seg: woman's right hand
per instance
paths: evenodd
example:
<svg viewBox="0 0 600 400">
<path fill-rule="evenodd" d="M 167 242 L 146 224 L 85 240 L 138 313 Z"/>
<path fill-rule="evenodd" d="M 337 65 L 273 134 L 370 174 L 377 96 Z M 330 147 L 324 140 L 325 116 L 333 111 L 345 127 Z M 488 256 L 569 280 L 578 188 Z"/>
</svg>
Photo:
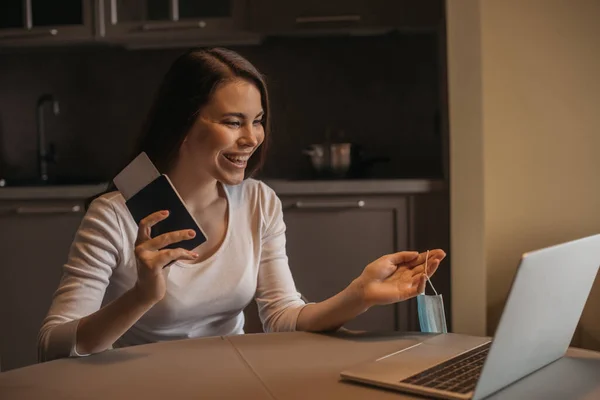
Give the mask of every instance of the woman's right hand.
<svg viewBox="0 0 600 400">
<path fill-rule="evenodd" d="M 168 211 L 158 211 L 141 220 L 138 229 L 138 234 L 135 245 L 135 254 L 137 262 L 137 280 L 134 289 L 140 297 L 142 301 L 154 304 L 161 300 L 164 296 L 166 292 L 166 281 L 163 272 L 163 268 L 172 261 L 183 259 L 193 260 L 199 256 L 196 253 L 188 251 L 182 248 L 172 249 L 164 249 L 165 246 L 185 240 L 193 238 L 196 233 L 192 230 L 184 230 L 169 232 L 158 236 L 154 238 L 151 237 L 151 227 L 168 217 Z"/>
</svg>

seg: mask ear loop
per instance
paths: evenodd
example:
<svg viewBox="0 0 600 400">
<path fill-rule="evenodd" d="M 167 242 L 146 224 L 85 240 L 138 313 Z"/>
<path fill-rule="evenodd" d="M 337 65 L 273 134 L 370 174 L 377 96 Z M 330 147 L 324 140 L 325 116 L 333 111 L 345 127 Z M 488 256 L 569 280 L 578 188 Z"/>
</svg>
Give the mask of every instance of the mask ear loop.
<svg viewBox="0 0 600 400">
<path fill-rule="evenodd" d="M 428 251 L 427 249 L 425 264 L 425 273 L 427 281 L 430 285 L 434 291 L 435 295 L 437 296 L 438 294 L 434 286 L 429 278 L 429 276 L 427 272 L 428 264 L 429 249 Z"/>
</svg>

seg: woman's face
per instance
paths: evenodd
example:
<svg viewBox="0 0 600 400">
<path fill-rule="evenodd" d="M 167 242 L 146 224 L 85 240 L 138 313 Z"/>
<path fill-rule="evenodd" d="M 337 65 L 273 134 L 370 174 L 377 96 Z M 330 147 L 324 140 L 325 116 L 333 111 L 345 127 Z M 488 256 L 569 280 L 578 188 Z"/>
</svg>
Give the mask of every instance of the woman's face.
<svg viewBox="0 0 600 400">
<path fill-rule="evenodd" d="M 198 176 L 211 177 L 225 184 L 234 185 L 242 182 L 248 159 L 264 141 L 263 112 L 261 101 L 261 94 L 255 85 L 243 79 L 238 79 L 220 85 L 215 91 L 210 101 L 201 110 L 194 124 L 183 143 L 180 155 L 191 162 L 189 164 Z"/>
</svg>

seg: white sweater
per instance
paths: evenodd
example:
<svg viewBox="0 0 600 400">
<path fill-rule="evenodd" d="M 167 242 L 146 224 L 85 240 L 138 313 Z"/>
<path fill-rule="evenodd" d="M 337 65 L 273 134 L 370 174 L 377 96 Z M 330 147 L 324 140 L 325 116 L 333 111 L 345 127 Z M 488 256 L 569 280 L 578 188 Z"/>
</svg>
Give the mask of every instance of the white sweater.
<svg viewBox="0 0 600 400">
<path fill-rule="evenodd" d="M 167 292 L 164 298 L 151 309 L 114 344 L 118 347 L 185 338 L 242 334 L 244 323 L 243 310 L 255 296 L 265 332 L 295 330 L 298 314 L 305 304 L 295 287 L 289 267 L 285 249 L 285 227 L 280 201 L 273 190 L 260 181 L 248 179 L 238 186 L 224 186 L 228 201 L 229 221 L 224 242 L 214 255 L 202 262 L 195 264 L 175 263 L 164 269 L 167 276 Z M 83 219 L 70 250 L 61 281 L 39 335 L 39 356 L 42 361 L 63 357 L 78 355 L 75 350 L 77 324 L 80 319 L 95 312 L 103 305 L 119 297 L 134 285 L 137 276 L 134 246 L 137 234 L 137 225 L 126 207 L 124 199 L 119 192 L 111 192 L 94 200 Z"/>
</svg>

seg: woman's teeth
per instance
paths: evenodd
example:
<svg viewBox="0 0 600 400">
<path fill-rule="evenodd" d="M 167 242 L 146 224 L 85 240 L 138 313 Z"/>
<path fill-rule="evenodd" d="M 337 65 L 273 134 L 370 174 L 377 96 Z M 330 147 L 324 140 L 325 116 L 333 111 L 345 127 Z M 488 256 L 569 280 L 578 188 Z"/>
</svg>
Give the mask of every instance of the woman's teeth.
<svg viewBox="0 0 600 400">
<path fill-rule="evenodd" d="M 248 160 L 250 156 L 248 155 L 239 156 L 237 155 L 224 155 L 228 160 L 236 164 L 242 165 L 246 163 Z"/>
</svg>

